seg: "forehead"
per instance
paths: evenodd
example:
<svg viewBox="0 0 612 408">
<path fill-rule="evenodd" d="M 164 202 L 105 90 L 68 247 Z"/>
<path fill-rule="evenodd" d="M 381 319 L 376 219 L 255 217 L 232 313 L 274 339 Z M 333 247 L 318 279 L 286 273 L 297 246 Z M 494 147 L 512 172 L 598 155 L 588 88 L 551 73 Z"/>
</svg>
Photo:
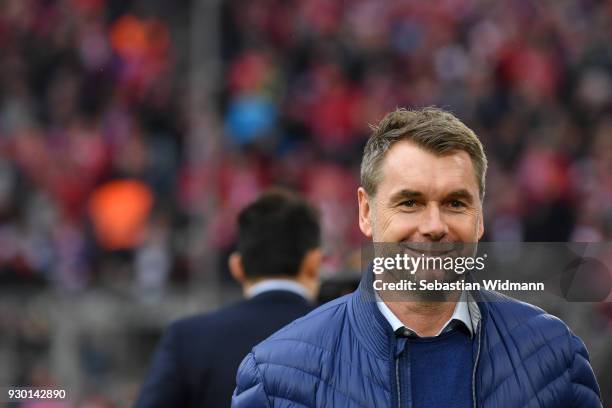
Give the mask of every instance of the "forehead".
<svg viewBox="0 0 612 408">
<path fill-rule="evenodd" d="M 460 189 L 465 189 L 471 192 L 474 197 L 478 197 L 478 186 L 472 161 L 468 153 L 460 149 L 440 156 L 426 150 L 407 140 L 403 140 L 394 144 L 387 152 L 383 160 L 377 192 L 381 194 L 393 194 L 396 190 L 407 189 L 421 192 L 432 197 L 442 195 Z"/>
</svg>

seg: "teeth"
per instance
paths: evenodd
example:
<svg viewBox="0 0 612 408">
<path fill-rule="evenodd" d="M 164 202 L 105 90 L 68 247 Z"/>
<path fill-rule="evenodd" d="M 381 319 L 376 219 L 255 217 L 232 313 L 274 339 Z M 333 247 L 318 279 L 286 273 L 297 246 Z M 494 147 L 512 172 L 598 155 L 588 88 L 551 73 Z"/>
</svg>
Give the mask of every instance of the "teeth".
<svg viewBox="0 0 612 408">
<path fill-rule="evenodd" d="M 432 255 L 444 255 L 453 252 L 459 251 L 461 247 L 461 243 L 437 243 L 439 244 L 423 243 L 422 245 L 418 243 L 412 243 L 404 245 L 409 250 L 414 252 Z"/>
</svg>

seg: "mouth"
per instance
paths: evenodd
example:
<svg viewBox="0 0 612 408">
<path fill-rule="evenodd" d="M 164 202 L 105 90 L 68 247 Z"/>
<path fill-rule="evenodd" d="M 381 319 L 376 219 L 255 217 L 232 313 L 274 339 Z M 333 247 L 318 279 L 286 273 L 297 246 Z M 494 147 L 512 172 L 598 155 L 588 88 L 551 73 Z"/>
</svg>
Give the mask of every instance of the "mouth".
<svg viewBox="0 0 612 408">
<path fill-rule="evenodd" d="M 399 244 L 413 256 L 419 256 L 422 254 L 426 256 L 437 257 L 441 257 L 450 256 L 461 253 L 464 244 L 460 242 L 444 242 L 446 243 L 438 242 L 403 242 Z"/>
</svg>

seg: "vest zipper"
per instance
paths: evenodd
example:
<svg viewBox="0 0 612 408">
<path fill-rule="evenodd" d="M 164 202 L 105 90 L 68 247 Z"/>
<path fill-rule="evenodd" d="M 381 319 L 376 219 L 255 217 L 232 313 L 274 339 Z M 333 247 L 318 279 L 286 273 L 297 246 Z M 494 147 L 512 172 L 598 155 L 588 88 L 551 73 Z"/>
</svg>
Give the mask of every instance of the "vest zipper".
<svg viewBox="0 0 612 408">
<path fill-rule="evenodd" d="M 395 360 L 396 383 L 397 391 L 397 403 L 398 408 L 401 408 L 401 398 L 400 377 L 399 362 L 399 358 L 398 356 Z"/>
<path fill-rule="evenodd" d="M 477 353 L 473 369 L 472 378 L 472 388 L 473 408 L 477 408 L 476 397 L 476 381 L 475 383 L 476 376 L 476 372 L 479 359 L 481 344 L 481 338 L 482 326 L 480 323 L 480 329 L 479 327 L 478 334 Z"/>
</svg>

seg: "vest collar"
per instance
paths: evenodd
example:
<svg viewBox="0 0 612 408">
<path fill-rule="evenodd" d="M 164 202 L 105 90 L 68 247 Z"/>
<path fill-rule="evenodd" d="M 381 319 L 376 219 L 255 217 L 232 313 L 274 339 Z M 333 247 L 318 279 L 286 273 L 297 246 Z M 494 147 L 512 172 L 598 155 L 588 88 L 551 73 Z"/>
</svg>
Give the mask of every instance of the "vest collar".
<svg viewBox="0 0 612 408">
<path fill-rule="evenodd" d="M 378 358 L 385 359 L 393 359 L 396 339 L 395 333 L 387 321 L 378 308 L 376 302 L 376 295 L 373 288 L 373 272 L 367 271 L 363 276 L 357 289 L 352 295 L 348 303 L 349 321 L 356 332 L 356 336 L 371 353 Z M 479 322 L 478 327 L 473 328 L 477 331 L 482 329 L 484 323 L 488 313 L 487 303 L 482 293 L 474 291 L 469 294 L 476 301 L 472 304 L 471 313 L 478 314 Z"/>
</svg>

